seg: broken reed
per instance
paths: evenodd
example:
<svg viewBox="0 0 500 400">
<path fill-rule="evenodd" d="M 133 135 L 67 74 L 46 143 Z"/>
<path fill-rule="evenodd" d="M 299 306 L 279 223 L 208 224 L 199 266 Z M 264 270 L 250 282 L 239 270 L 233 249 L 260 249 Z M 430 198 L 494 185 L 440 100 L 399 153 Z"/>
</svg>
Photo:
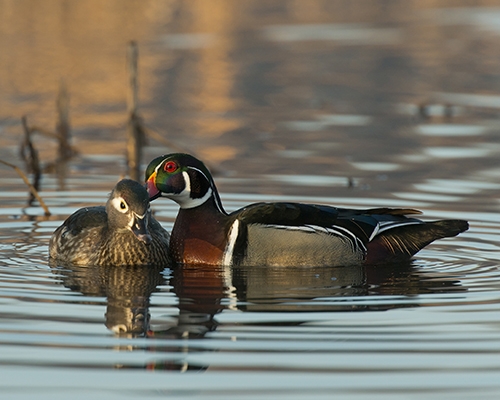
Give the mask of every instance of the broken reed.
<svg viewBox="0 0 500 400">
<path fill-rule="evenodd" d="M 32 174 L 33 182 L 31 183 L 21 170 L 13 164 L 0 160 L 1 163 L 15 169 L 29 187 L 30 197 L 28 203 L 30 207 L 36 198 L 44 209 L 47 216 L 51 214 L 38 194 L 42 175 L 42 171 L 38 154 L 33 142 L 34 133 L 56 140 L 58 144 L 57 157 L 55 161 L 48 163 L 44 169 L 56 172 L 59 182 L 59 188 L 64 188 L 65 175 L 64 171 L 66 162 L 78 153 L 71 144 L 71 132 L 69 118 L 69 94 L 64 81 L 61 81 L 56 102 L 58 118 L 55 132 L 36 126 L 28 126 L 26 115 L 22 117 L 22 124 L 24 132 L 24 138 L 21 145 L 20 154 L 25 163 L 27 171 Z M 138 46 L 133 40 L 129 45 L 127 51 L 128 84 L 127 99 L 127 144 L 126 153 L 128 173 L 130 178 L 137 181 L 141 180 L 140 170 L 142 158 L 142 150 L 146 143 L 146 136 L 160 142 L 168 148 L 180 152 L 194 153 L 192 151 L 181 147 L 171 142 L 153 129 L 146 127 L 138 112 Z"/>
<path fill-rule="evenodd" d="M 10 167 L 14 169 L 19 175 L 23 180 L 24 182 L 28 187 L 32 196 L 37 199 L 41 207 L 43 208 L 45 216 L 50 216 L 51 214 L 48 208 L 45 204 L 41 197 L 39 196 L 38 192 L 30 182 L 22 170 L 15 165 L 4 161 L 0 159 L 0 163 Z"/>
</svg>

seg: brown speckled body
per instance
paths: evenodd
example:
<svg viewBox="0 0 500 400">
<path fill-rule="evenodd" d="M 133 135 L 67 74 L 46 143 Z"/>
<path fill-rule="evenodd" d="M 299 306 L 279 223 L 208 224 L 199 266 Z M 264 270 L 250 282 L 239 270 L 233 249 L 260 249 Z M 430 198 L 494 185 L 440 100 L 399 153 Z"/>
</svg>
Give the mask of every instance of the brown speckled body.
<svg viewBox="0 0 500 400">
<path fill-rule="evenodd" d="M 58 263 L 69 263 L 75 265 L 130 265 L 169 264 L 168 250 L 169 235 L 156 220 L 150 218 L 148 227 L 151 234 L 152 241 L 147 244 L 141 241 L 128 229 L 113 230 L 108 227 L 105 207 L 89 207 L 78 211 L 71 216 L 55 231 L 50 240 L 49 247 L 49 256 Z"/>
<path fill-rule="evenodd" d="M 49 254 L 51 259 L 59 264 L 112 266 L 133 265 L 159 265 L 168 264 L 170 260 L 168 253 L 170 236 L 152 216 L 149 207 L 149 202 L 146 190 L 137 182 L 129 180 L 121 180 L 112 192 L 105 207 L 103 206 L 83 208 L 77 211 L 69 217 L 65 221 L 53 234 L 49 243 Z"/>
</svg>

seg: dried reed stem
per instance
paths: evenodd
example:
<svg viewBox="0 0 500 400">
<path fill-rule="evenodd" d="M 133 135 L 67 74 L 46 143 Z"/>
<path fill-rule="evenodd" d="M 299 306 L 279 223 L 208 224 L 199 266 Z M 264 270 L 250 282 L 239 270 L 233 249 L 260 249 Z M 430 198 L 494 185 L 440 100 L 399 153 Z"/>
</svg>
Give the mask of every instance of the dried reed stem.
<svg viewBox="0 0 500 400">
<path fill-rule="evenodd" d="M 31 193 L 38 201 L 40 205 L 44 210 L 45 214 L 45 216 L 50 216 L 51 214 L 48 208 L 45 204 L 42 199 L 39 195 L 38 192 L 30 182 L 22 170 L 15 165 L 2 160 L 0 160 L 0 163 L 10 167 L 14 169 L 23 180 L 28 187 Z"/>
<path fill-rule="evenodd" d="M 58 121 L 56 127 L 56 135 L 59 144 L 58 155 L 59 160 L 67 160 L 72 157 L 75 153 L 71 146 L 70 124 L 69 119 L 69 105 L 70 97 L 64 80 L 61 80 L 58 94 L 56 102 Z"/>
<path fill-rule="evenodd" d="M 41 170 L 38 153 L 32 141 L 32 135 L 33 131 L 28 125 L 26 116 L 22 116 L 22 123 L 25 135 L 23 142 L 21 146 L 21 156 L 25 162 L 28 172 L 33 173 L 33 181 L 32 185 L 37 192 L 40 188 Z M 30 198 L 27 203 L 31 206 L 36 197 L 30 191 Z"/>
<path fill-rule="evenodd" d="M 127 112 L 128 116 L 127 131 L 127 153 L 128 173 L 131 178 L 138 181 L 140 180 L 140 170 L 142 154 L 142 148 L 145 142 L 145 135 L 142 126 L 142 121 L 137 112 L 138 104 L 138 48 L 136 43 L 132 41 L 128 47 L 127 56 L 127 60 L 129 79 L 127 102 Z"/>
</svg>

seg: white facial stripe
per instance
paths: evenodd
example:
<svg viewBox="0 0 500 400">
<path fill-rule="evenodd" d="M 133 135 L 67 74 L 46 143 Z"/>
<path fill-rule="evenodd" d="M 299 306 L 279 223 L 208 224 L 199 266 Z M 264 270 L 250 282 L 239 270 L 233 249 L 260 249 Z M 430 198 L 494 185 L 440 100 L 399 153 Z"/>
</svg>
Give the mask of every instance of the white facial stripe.
<svg viewBox="0 0 500 400">
<path fill-rule="evenodd" d="M 236 241 L 238 237 L 239 231 L 239 221 L 237 218 L 232 225 L 229 233 L 229 237 L 222 263 L 225 266 L 231 266 L 232 264 L 234 249 Z"/>
<path fill-rule="evenodd" d="M 186 168 L 191 169 L 197 171 L 204 176 L 207 181 L 210 182 L 210 180 L 203 171 L 195 167 L 189 166 Z"/>
<path fill-rule="evenodd" d="M 157 166 L 154 171 L 157 175 L 159 169 L 164 165 L 167 160 L 164 160 L 164 161 L 157 165 Z"/>
<path fill-rule="evenodd" d="M 198 204 L 198 205 L 202 204 L 211 197 L 215 189 L 213 186 L 213 183 L 211 179 L 201 170 L 195 167 L 189 166 L 187 168 L 197 171 L 204 176 L 204 177 L 209 183 L 211 187 L 207 192 L 207 194 L 201 199 L 199 200 L 203 200 L 202 202 Z M 225 212 L 221 204 L 219 204 L 218 197 L 219 196 L 216 196 L 215 201 L 216 204 L 218 209 L 221 213 L 225 214 Z"/>
<path fill-rule="evenodd" d="M 213 192 L 212 186 L 203 197 L 194 199 L 191 196 L 191 180 L 189 175 L 187 171 L 183 171 L 182 174 L 185 184 L 185 188 L 179 193 L 161 193 L 163 196 L 171 199 L 178 203 L 181 208 L 185 209 L 189 209 L 197 207 L 201 205 L 207 201 L 212 196 Z M 211 183 L 211 181 L 203 171 L 198 168 L 190 166 L 187 166 L 188 169 L 194 170 L 201 174 L 207 181 L 207 182 Z M 159 169 L 166 161 L 156 167 L 155 172 L 158 172 Z M 221 212 L 225 212 L 222 209 L 220 204 L 217 204 L 217 206 Z"/>
<path fill-rule="evenodd" d="M 169 197 L 178 203 L 181 208 L 186 209 L 194 208 L 199 206 L 206 202 L 210 198 L 212 194 L 212 189 L 209 189 L 207 193 L 201 198 L 195 199 L 191 198 L 191 183 L 189 175 L 185 170 L 182 173 L 185 183 L 185 188 L 181 193 L 173 195 L 166 196 Z M 188 167 L 194 169 L 199 170 L 195 168 Z"/>
<path fill-rule="evenodd" d="M 154 174 L 158 175 L 158 172 L 161 166 L 162 167 L 164 165 L 167 160 L 162 161 L 164 162 L 159 163 L 155 169 L 154 170 Z M 161 197 L 165 194 L 163 192 L 159 191 L 159 197 Z M 156 184 L 155 185 L 156 187 Z"/>
</svg>

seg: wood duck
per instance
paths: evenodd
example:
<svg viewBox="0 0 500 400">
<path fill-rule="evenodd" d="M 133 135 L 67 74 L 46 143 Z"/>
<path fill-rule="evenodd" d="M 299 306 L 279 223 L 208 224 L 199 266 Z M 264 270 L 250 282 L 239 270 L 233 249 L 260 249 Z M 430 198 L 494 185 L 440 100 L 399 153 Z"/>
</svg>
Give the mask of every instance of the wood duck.
<svg viewBox="0 0 500 400">
<path fill-rule="evenodd" d="M 49 255 L 53 262 L 64 264 L 106 266 L 167 264 L 169 262 L 168 249 L 170 235 L 151 215 L 148 193 L 140 183 L 125 178 L 116 184 L 105 206 L 100 206 L 83 208 L 77 211 L 69 217 L 65 221 L 52 235 L 49 244 Z"/>
<path fill-rule="evenodd" d="M 426 222 L 405 215 L 420 214 L 419 210 L 407 209 L 379 208 L 363 210 L 339 208 L 322 205 L 291 203 L 255 203 L 231 213 L 225 212 L 211 174 L 202 162 L 189 154 L 176 153 L 158 157 L 151 161 L 145 172 L 150 201 L 162 196 L 174 200 L 180 207 L 171 235 L 170 254 L 175 263 L 220 264 L 230 266 L 274 265 L 299 266 L 342 266 L 385 263 L 407 260 L 424 247 L 436 239 L 455 236 L 468 229 L 468 222 L 461 220 L 445 220 Z"/>
</svg>

